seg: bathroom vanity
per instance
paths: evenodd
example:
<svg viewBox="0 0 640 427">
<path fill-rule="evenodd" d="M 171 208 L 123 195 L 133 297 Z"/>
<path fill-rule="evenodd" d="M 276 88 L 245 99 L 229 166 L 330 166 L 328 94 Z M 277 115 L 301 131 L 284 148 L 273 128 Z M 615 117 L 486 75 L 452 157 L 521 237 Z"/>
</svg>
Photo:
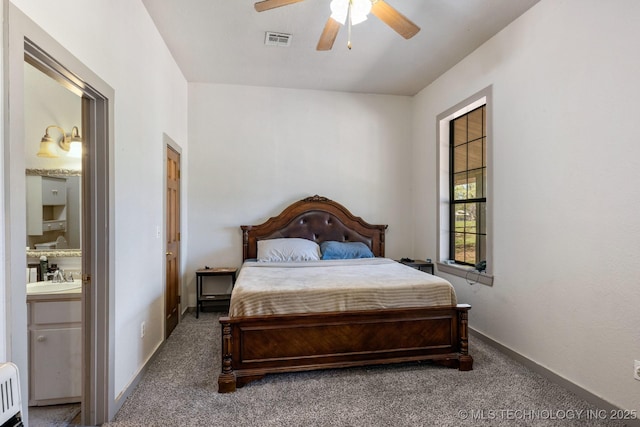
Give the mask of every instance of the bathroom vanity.
<svg viewBox="0 0 640 427">
<path fill-rule="evenodd" d="M 78 281 L 63 283 L 40 282 L 27 284 L 29 351 L 29 406 L 36 406 L 80 402 L 82 393 L 82 328 L 81 283 Z"/>
</svg>

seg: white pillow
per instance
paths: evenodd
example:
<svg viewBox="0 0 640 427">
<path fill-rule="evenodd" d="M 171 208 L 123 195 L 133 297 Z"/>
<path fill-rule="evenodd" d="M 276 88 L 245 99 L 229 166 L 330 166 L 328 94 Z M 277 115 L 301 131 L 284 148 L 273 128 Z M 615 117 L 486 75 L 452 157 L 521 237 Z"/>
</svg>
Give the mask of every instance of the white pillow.
<svg viewBox="0 0 640 427">
<path fill-rule="evenodd" d="M 301 261 L 312 261 L 321 259 L 321 254 L 319 245 L 312 241 L 301 238 L 281 238 L 279 239 L 258 240 L 257 245 L 257 257 L 259 262 L 278 262 Z"/>
</svg>

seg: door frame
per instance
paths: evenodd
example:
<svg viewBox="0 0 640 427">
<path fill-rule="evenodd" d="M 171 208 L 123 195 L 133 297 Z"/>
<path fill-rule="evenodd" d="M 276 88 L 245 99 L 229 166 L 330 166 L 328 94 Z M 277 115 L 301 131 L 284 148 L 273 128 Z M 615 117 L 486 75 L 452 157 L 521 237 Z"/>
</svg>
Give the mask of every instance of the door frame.
<svg viewBox="0 0 640 427">
<path fill-rule="evenodd" d="M 163 170 L 163 176 L 165 177 L 163 181 L 164 186 L 163 193 L 163 222 L 164 226 L 162 230 L 163 246 L 162 258 L 164 264 L 163 271 L 166 271 L 166 257 L 165 253 L 167 238 L 166 234 L 168 218 L 167 205 L 167 184 L 166 180 L 167 174 L 167 164 L 168 150 L 171 149 L 178 153 L 180 157 L 180 169 L 182 166 L 182 149 L 174 140 L 165 133 L 163 133 L 163 142 L 164 152 L 163 159 L 164 163 Z M 179 298 L 178 313 L 178 322 L 180 322 L 182 315 L 183 302 L 182 297 L 183 293 L 182 286 L 182 259 L 184 259 L 183 252 L 183 242 L 182 237 L 184 234 L 182 231 L 183 226 L 182 221 L 182 194 L 183 180 L 180 176 L 179 190 L 180 194 L 179 205 L 180 216 L 179 225 L 180 230 L 179 253 L 179 258 L 177 263 L 178 273 L 178 294 Z M 166 340 L 166 318 L 164 318 L 163 327 L 163 335 Z M 166 293 L 166 273 L 164 279 L 164 292 Z M 165 297 L 165 302 L 164 313 L 166 313 L 166 294 Z"/>
<path fill-rule="evenodd" d="M 5 250 L 8 267 L 5 272 L 5 280 L 11 297 L 7 304 L 11 324 L 7 347 L 12 361 L 19 366 L 22 395 L 28 396 L 28 362 L 26 289 L 24 272 L 26 268 L 25 241 L 26 231 L 24 133 L 24 60 L 27 55 L 44 72 L 71 90 L 82 95 L 84 147 L 86 153 L 83 157 L 83 235 L 82 240 L 83 300 L 83 372 L 82 425 L 97 425 L 108 421 L 115 415 L 114 380 L 114 267 L 114 246 L 109 243 L 114 241 L 113 164 L 113 108 L 114 90 L 12 4 L 5 0 L 3 4 L 5 20 L 5 39 L 3 48 L 5 101 L 4 108 L 4 156 L 5 224 Z M 28 419 L 28 411 L 23 411 L 23 415 Z"/>
</svg>

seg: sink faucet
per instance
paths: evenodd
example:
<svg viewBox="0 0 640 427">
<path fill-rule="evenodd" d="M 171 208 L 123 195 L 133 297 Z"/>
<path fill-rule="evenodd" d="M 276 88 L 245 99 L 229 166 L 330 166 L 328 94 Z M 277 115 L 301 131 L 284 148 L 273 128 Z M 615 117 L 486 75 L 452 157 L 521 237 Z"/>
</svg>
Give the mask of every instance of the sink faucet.
<svg viewBox="0 0 640 427">
<path fill-rule="evenodd" d="M 60 270 L 56 270 L 53 275 L 52 282 L 62 283 L 67 281 L 64 275 L 64 272 Z"/>
</svg>

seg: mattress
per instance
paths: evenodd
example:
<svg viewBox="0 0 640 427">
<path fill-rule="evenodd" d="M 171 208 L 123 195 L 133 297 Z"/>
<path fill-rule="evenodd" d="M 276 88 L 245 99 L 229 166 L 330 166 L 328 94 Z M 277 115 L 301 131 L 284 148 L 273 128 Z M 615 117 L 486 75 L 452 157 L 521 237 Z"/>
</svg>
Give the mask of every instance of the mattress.
<svg viewBox="0 0 640 427">
<path fill-rule="evenodd" d="M 420 271 L 386 258 L 364 258 L 366 259 L 312 261 L 291 263 L 246 261 L 239 272 L 231 298 L 229 316 L 234 317 L 350 311 L 415 307 L 449 306 L 456 305 L 456 295 L 453 287 L 447 280 Z"/>
</svg>

